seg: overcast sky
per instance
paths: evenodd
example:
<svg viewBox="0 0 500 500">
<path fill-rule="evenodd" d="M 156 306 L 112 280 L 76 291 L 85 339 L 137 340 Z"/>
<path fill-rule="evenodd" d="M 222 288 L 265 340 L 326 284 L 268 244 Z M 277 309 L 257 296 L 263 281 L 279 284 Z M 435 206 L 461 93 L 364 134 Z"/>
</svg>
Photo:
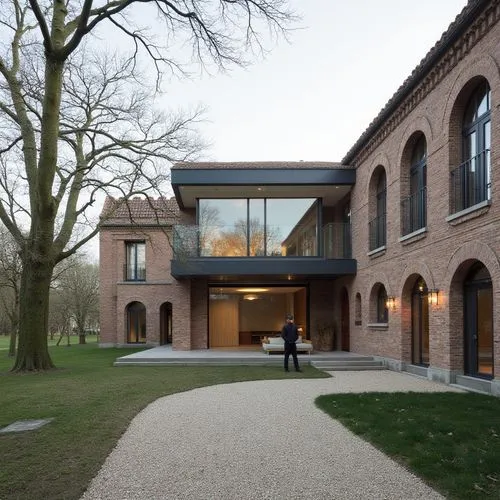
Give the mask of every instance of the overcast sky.
<svg viewBox="0 0 500 500">
<path fill-rule="evenodd" d="M 466 4 L 466 0 L 291 0 L 290 5 L 304 17 L 300 23 L 304 28 L 291 34 L 290 43 L 282 42 L 263 60 L 257 60 L 247 69 L 238 68 L 227 74 L 180 82 L 173 82 L 168 90 L 168 101 L 187 105 L 201 103 L 208 107 L 207 122 L 200 127 L 202 135 L 214 145 L 205 155 L 205 159 L 217 161 L 315 160 L 340 161 L 394 93 L 435 43 Z"/>
<path fill-rule="evenodd" d="M 170 82 L 164 102 L 169 106 L 189 108 L 201 104 L 207 107 L 206 121 L 198 127 L 202 135 L 213 146 L 202 155 L 205 161 L 340 161 L 403 82 L 437 41 L 466 4 L 464 0 L 290 0 L 291 7 L 302 16 L 301 28 L 290 35 L 290 42 L 281 41 L 265 58 L 257 58 L 247 69 L 237 68 L 228 73 Z M 89 255 L 98 255 L 98 241 L 97 237 L 86 247 Z"/>
</svg>

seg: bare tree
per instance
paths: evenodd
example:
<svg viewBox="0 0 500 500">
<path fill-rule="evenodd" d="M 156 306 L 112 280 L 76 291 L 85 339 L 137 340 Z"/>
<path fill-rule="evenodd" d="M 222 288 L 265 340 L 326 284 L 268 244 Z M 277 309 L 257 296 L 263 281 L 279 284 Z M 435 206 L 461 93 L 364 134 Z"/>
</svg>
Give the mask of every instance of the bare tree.
<svg viewBox="0 0 500 500">
<path fill-rule="evenodd" d="M 16 350 L 16 344 L 19 321 L 20 288 L 22 269 L 22 265 L 18 250 L 17 244 L 11 235 L 4 227 L 0 227 L 0 305 L 9 321 L 10 338 L 8 356 L 14 357 Z"/>
<path fill-rule="evenodd" d="M 185 72 L 183 61 L 173 56 L 176 52 L 183 56 L 182 47 L 190 42 L 193 56 L 202 64 L 223 68 L 246 63 L 243 55 L 255 48 L 263 51 L 261 30 L 266 27 L 275 35 L 282 34 L 293 17 L 286 9 L 286 0 L 117 0 L 102 2 L 91 0 L 3 0 L 0 14 L 0 218 L 17 243 L 23 266 L 20 291 L 19 346 L 13 371 L 53 369 L 47 346 L 50 281 L 56 264 L 71 255 L 96 234 L 98 226 L 91 219 L 91 209 L 99 193 L 117 194 L 125 199 L 137 193 L 147 193 L 160 189 L 171 161 L 190 159 L 199 151 L 200 144 L 191 132 L 200 115 L 199 109 L 187 115 L 167 117 L 155 112 L 155 105 L 140 78 L 140 54 L 146 54 L 156 70 L 155 86 L 159 89 L 164 72 Z M 112 29 L 121 35 L 120 46 L 130 44 L 131 50 L 126 59 L 106 56 L 102 41 Z M 148 8 L 156 9 L 156 14 L 148 11 L 144 21 L 158 18 L 164 42 L 132 17 Z M 91 53 L 99 35 L 99 56 Z"/>
<path fill-rule="evenodd" d="M 64 291 L 57 288 L 55 288 L 50 291 L 50 301 L 49 322 L 50 336 L 53 340 L 54 334 L 59 334 L 59 338 L 57 341 L 56 346 L 60 345 L 64 338 L 66 338 L 66 346 L 71 346 L 72 316 L 72 312 L 68 307 L 67 298 Z"/>
<path fill-rule="evenodd" d="M 73 265 L 68 267 L 61 276 L 58 282 L 58 289 L 62 296 L 66 309 L 69 313 L 79 338 L 79 344 L 85 344 L 86 330 L 95 327 L 95 319 L 97 315 L 99 304 L 99 270 L 98 265 L 84 261 L 81 257 L 73 258 Z"/>
</svg>

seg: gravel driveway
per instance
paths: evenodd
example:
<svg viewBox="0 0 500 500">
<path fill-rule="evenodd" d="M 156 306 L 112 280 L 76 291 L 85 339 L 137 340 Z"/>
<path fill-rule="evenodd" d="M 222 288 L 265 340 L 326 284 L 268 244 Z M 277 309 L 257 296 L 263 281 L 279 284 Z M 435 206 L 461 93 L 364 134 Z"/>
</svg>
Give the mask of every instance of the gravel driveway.
<svg viewBox="0 0 500 500">
<path fill-rule="evenodd" d="M 399 500 L 443 498 L 411 473 L 353 434 L 314 406 L 314 399 L 320 394 L 375 391 L 452 391 L 450 387 L 405 374 L 387 371 L 366 371 L 362 372 L 333 372 L 330 379 L 298 379 L 246 382 L 208 387 L 160 398 L 138 414 L 84 494 L 82 500 L 101 499 L 188 499 L 198 500 L 218 499 L 395 499 Z"/>
</svg>

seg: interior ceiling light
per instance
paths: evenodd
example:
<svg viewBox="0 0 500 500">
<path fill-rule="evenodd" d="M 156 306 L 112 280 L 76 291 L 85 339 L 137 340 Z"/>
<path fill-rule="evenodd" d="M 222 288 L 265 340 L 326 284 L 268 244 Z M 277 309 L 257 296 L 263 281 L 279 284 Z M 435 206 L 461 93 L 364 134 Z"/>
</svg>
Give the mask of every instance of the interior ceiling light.
<svg viewBox="0 0 500 500">
<path fill-rule="evenodd" d="M 246 293 L 250 292 L 251 293 L 260 293 L 269 291 L 269 289 L 265 288 L 240 288 L 242 289 L 237 289 L 238 292 Z"/>
<path fill-rule="evenodd" d="M 255 294 L 247 294 L 243 296 L 244 301 L 245 300 L 249 300 L 250 301 L 258 299 L 258 296 Z"/>
</svg>

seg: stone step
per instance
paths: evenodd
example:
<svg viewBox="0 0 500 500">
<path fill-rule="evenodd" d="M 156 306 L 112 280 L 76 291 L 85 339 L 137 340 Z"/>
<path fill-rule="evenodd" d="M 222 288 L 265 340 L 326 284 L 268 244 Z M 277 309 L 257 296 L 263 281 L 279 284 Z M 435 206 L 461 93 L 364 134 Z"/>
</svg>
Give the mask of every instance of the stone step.
<svg viewBox="0 0 500 500">
<path fill-rule="evenodd" d="M 176 366 L 197 365 L 253 365 L 257 366 L 270 365 L 283 365 L 283 359 L 267 358 L 268 357 L 260 359 L 246 358 L 192 358 L 176 359 L 154 358 L 116 359 L 113 366 L 150 365 Z"/>
<path fill-rule="evenodd" d="M 380 370 L 384 370 L 387 368 L 382 365 L 344 365 L 346 366 L 338 365 L 333 365 L 329 366 L 321 367 L 322 368 L 317 367 L 315 368 L 325 371 L 365 371 L 373 370 L 371 371 Z"/>
<path fill-rule="evenodd" d="M 330 360 L 312 361 L 311 364 L 317 368 L 322 368 L 325 366 L 374 366 L 383 365 L 382 361 L 376 361 L 372 359 L 367 359 L 353 360 L 348 359 L 344 360 Z"/>
</svg>

